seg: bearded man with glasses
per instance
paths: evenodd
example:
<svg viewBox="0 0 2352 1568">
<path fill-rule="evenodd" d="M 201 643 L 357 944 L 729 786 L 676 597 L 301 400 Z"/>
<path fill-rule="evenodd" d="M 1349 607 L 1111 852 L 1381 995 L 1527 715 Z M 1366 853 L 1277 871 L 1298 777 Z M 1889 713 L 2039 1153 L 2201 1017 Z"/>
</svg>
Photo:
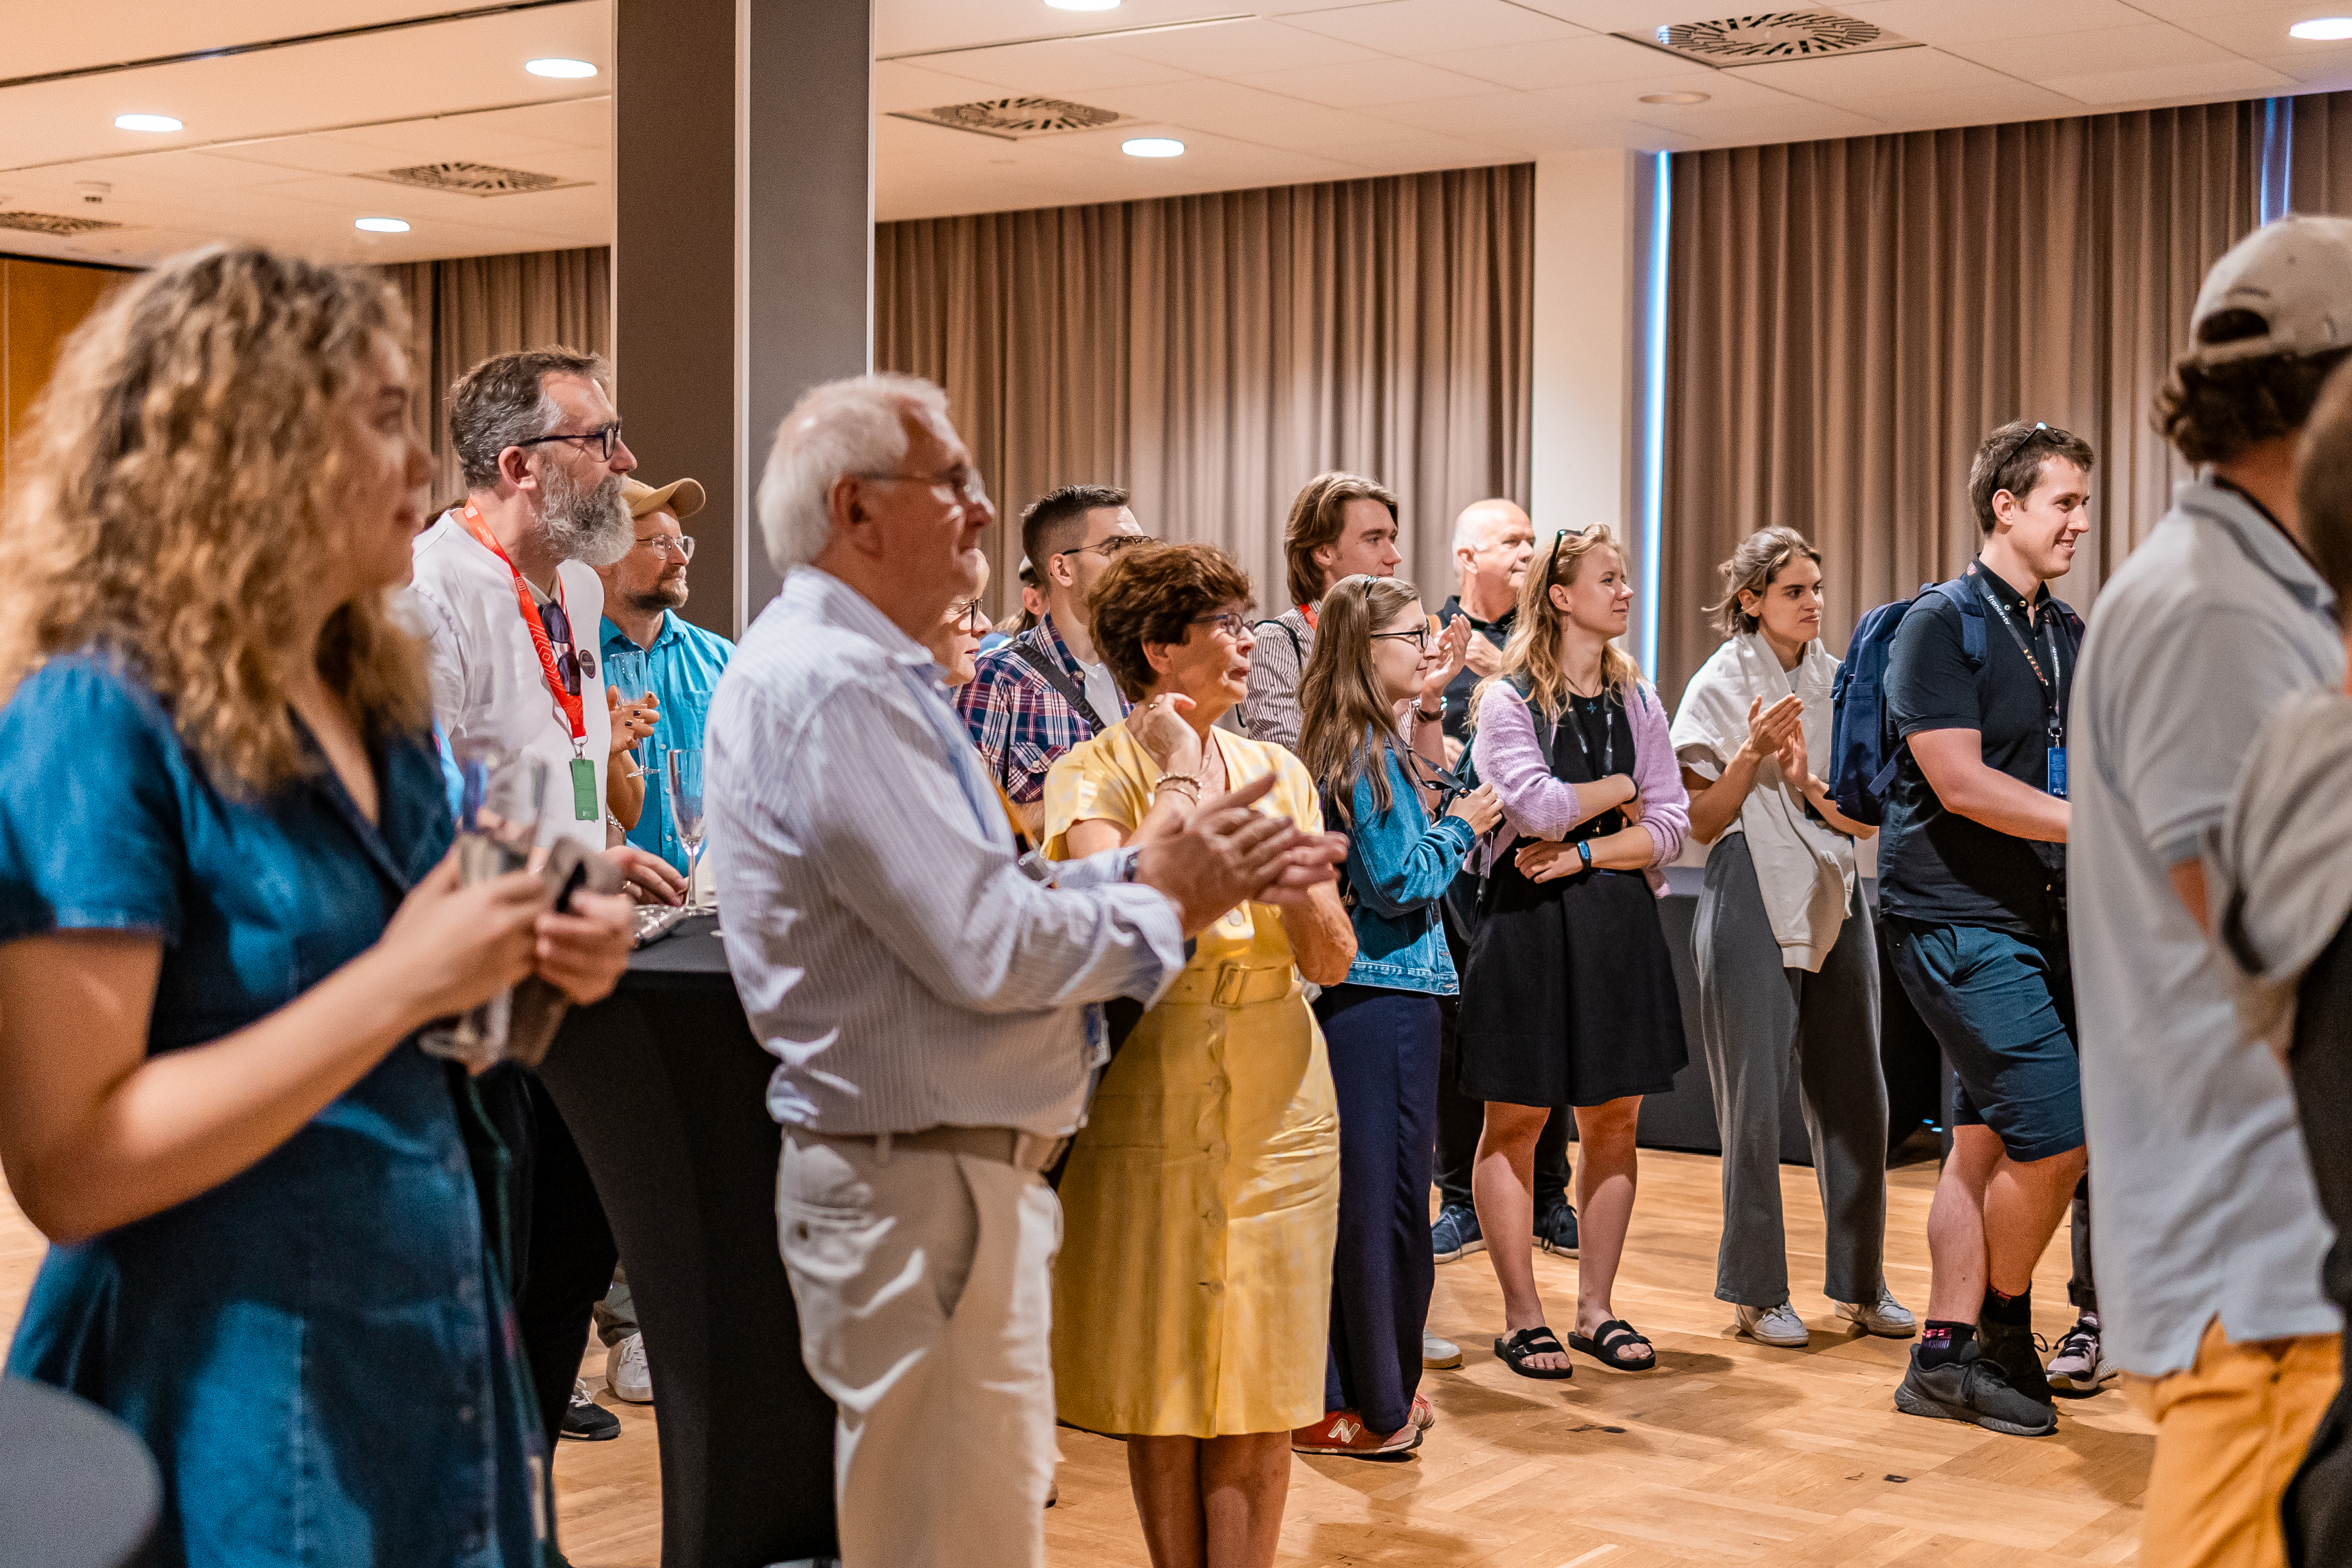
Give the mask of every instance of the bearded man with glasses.
<svg viewBox="0 0 2352 1568">
<path fill-rule="evenodd" d="M 436 718 L 453 746 L 475 739 L 545 760 L 549 771 L 539 834 L 543 844 L 564 839 L 616 860 L 640 900 L 678 903 L 685 880 L 659 857 L 608 833 L 606 777 L 612 751 L 612 714 L 596 634 L 603 622 L 606 590 L 598 573 L 633 550 L 633 517 L 622 492 L 635 464 L 604 386 L 609 370 L 601 357 L 551 348 L 499 355 L 471 369 L 454 388 L 448 427 L 467 494 L 415 539 L 413 601 L 424 630 Z M 594 1403 L 577 1375 L 593 1307 L 610 1286 L 617 1256 L 603 1207 L 567 1129 L 533 1073 L 500 1065 L 480 1080 L 484 1098 L 516 1158 L 512 1198 L 517 1249 L 525 1259 L 516 1287 L 517 1317 L 551 1454 L 558 1436 L 593 1439 L 618 1436 L 618 1419 Z"/>
</svg>

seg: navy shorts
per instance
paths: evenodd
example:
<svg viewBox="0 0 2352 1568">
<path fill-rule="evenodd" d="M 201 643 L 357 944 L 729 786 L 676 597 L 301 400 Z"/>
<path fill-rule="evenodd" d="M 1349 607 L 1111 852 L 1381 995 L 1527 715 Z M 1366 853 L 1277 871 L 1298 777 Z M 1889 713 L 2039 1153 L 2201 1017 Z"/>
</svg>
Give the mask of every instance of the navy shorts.
<svg viewBox="0 0 2352 1568">
<path fill-rule="evenodd" d="M 1892 917 L 1884 923 L 1891 941 L 1894 967 L 1911 1002 L 1937 1041 L 1955 1075 L 1950 1124 L 1987 1125 L 1999 1136 L 2011 1160 L 2042 1160 L 2084 1145 L 2085 1136 L 2070 967 L 2063 941 L 2047 945 L 1990 927 L 1918 924 Z"/>
</svg>

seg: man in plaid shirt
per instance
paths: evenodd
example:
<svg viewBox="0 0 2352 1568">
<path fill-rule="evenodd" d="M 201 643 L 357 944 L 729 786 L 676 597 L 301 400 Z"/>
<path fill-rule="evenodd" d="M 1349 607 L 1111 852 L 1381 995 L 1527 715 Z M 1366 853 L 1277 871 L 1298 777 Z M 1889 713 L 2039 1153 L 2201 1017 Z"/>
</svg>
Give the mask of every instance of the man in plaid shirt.
<svg viewBox="0 0 2352 1568">
<path fill-rule="evenodd" d="M 1108 486 L 1074 485 L 1055 489 L 1031 505 L 1023 515 L 1023 548 L 1038 573 L 1049 607 L 1036 626 L 978 658 L 974 677 L 956 693 L 955 703 L 980 752 L 1013 809 L 1014 823 L 1034 843 L 1040 837 L 1045 775 L 1059 756 L 1125 716 L 1129 705 L 1094 646 L 1087 610 L 1087 597 L 1119 551 L 1145 540 L 1124 490 Z"/>
</svg>

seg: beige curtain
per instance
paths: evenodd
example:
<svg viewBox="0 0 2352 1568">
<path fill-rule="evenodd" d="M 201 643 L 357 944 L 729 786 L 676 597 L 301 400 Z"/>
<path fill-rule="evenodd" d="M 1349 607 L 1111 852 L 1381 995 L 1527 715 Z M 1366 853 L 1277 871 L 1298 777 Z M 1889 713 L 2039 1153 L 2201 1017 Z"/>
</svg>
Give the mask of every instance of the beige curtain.
<svg viewBox="0 0 2352 1568">
<path fill-rule="evenodd" d="M 2285 122 L 2290 176 L 2286 192 L 2289 210 L 2310 214 L 2352 214 L 2352 91 L 2274 100 Z"/>
<path fill-rule="evenodd" d="M 461 495 L 462 486 L 447 434 L 448 391 L 469 367 L 496 353 L 552 344 L 599 353 L 610 353 L 610 252 L 605 246 L 459 258 L 400 265 L 383 269 L 403 294 L 415 327 L 414 361 L 419 378 L 416 411 L 420 427 L 428 433 L 436 467 L 430 499 L 436 504 Z"/>
<path fill-rule="evenodd" d="M 1716 566 L 1748 530 L 1786 523 L 1810 535 L 1825 553 L 1827 639 L 1839 649 L 1861 612 L 1957 570 L 1975 550 L 1979 533 L 1965 496 L 1968 463 L 1986 432 L 2015 417 L 2073 429 L 2096 448 L 2092 529 L 2061 592 L 2079 608 L 2161 514 L 2184 467 L 2150 427 L 2151 401 L 2186 338 L 2188 317 L 2204 270 L 2254 224 L 2261 104 L 2234 104 L 1676 155 L 1672 162 L 1666 429 L 1660 611 L 1661 687 L 1675 693 L 1717 643 L 1701 609 L 1719 594 Z"/>
<path fill-rule="evenodd" d="M 1223 545 L 1244 564 L 1268 613 L 1285 601 L 1279 538 L 1292 496 L 1314 473 L 1339 466 L 1379 476 L 1401 496 L 1405 559 L 1433 605 L 1453 590 L 1451 521 L 1464 504 L 1494 494 L 1527 499 L 1533 168 L 1519 165 L 1177 198 L 886 224 L 876 230 L 877 364 L 929 377 L 944 386 L 1006 519 L 995 542 L 994 604 L 1012 603 L 1020 508 L 1049 488 L 1083 480 L 1127 485 L 1147 531 Z"/>
</svg>

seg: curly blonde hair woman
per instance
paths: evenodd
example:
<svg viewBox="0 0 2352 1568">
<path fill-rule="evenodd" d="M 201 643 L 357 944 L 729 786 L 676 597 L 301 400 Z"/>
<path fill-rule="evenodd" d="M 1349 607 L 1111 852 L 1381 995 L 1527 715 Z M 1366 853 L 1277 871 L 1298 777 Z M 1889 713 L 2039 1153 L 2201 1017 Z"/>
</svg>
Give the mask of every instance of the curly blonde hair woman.
<svg viewBox="0 0 2352 1568">
<path fill-rule="evenodd" d="M 543 1442 L 509 1314 L 500 1202 L 476 1199 L 502 1156 L 467 1079 L 410 1043 L 417 1029 L 536 970 L 583 1000 L 604 995 L 626 961 L 627 904 L 591 896 L 557 915 L 530 873 L 460 888 L 417 651 L 390 618 L 429 467 L 413 430 L 404 312 L 373 276 L 219 246 L 176 258 L 121 288 L 68 342 L 21 456 L 0 538 L 0 1165 L 22 1209 L 52 1242 L 9 1351 L 7 1372 L 74 1390 L 131 1424 L 164 1469 L 156 1561 L 169 1564 L 539 1562 Z M 429 1385 L 391 1423 L 377 1401 L 423 1370 Z"/>
</svg>

